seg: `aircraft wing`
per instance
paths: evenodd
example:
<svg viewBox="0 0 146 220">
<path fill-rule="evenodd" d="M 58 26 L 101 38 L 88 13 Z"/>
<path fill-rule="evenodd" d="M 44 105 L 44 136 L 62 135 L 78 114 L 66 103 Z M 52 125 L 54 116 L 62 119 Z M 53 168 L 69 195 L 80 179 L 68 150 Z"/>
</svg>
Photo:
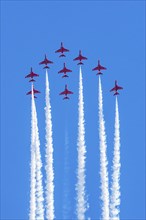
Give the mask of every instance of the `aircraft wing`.
<svg viewBox="0 0 146 220">
<path fill-rule="evenodd" d="M 40 64 L 45 64 L 45 61 L 43 61 L 38 64 L 42 65 Z"/>
<path fill-rule="evenodd" d="M 40 91 L 34 89 L 34 93 L 40 93 Z"/>
<path fill-rule="evenodd" d="M 55 53 L 60 52 L 62 52 L 61 48 L 57 50 L 56 49 Z"/>
<path fill-rule="evenodd" d="M 67 93 L 64 91 L 62 92 L 58 95 L 63 95 Z"/>
<path fill-rule="evenodd" d="M 106 68 L 100 65 L 100 69 L 105 70 L 106 70 Z"/>
<path fill-rule="evenodd" d="M 66 69 L 66 72 L 72 72 L 72 70 L 68 69 Z"/>
<path fill-rule="evenodd" d="M 79 56 L 75 58 L 74 57 L 74 62 L 76 60 L 80 60 Z"/>
<path fill-rule="evenodd" d="M 118 88 L 117 87 L 118 90 L 123 89 L 123 87 L 117 86 Z"/>
<path fill-rule="evenodd" d="M 63 47 L 63 51 L 65 52 L 69 52 L 69 50 Z"/>
<path fill-rule="evenodd" d="M 32 93 L 32 91 L 31 91 L 27 93 L 25 94 L 28 95 Z"/>
<path fill-rule="evenodd" d="M 86 60 L 87 60 L 87 58 L 83 56 L 82 55 L 81 59 Z"/>
<path fill-rule="evenodd" d="M 92 71 L 96 70 L 100 70 L 98 69 L 100 68 L 96 67 L 92 69 Z"/>
<path fill-rule="evenodd" d="M 111 89 L 110 92 L 112 91 L 116 91 L 116 88 L 115 87 Z"/>
<path fill-rule="evenodd" d="M 54 63 L 52 61 L 48 60 L 46 61 L 51 64 L 52 63 Z"/>
<path fill-rule="evenodd" d="M 34 76 L 36 77 L 40 75 L 34 73 L 33 77 Z"/>
<path fill-rule="evenodd" d="M 24 77 L 27 78 L 28 78 L 32 76 L 32 74 L 29 74 Z"/>
<path fill-rule="evenodd" d="M 64 69 L 63 69 L 58 72 L 59 73 L 64 73 Z"/>
<path fill-rule="evenodd" d="M 68 94 L 72 94 L 74 93 L 68 90 L 67 93 Z"/>
</svg>

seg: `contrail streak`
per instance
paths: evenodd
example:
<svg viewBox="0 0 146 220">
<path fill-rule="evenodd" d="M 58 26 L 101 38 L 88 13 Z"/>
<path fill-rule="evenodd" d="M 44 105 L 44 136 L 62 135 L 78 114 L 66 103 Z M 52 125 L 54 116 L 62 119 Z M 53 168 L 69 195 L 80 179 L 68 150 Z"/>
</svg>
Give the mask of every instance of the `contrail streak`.
<svg viewBox="0 0 146 220">
<path fill-rule="evenodd" d="M 77 142 L 78 148 L 78 162 L 77 179 L 77 183 L 76 187 L 77 193 L 77 206 L 76 210 L 77 212 L 77 216 L 78 220 L 84 220 L 85 218 L 85 214 L 87 207 L 86 195 L 85 188 L 85 167 L 86 151 L 85 140 L 85 136 L 84 117 L 84 109 L 83 92 L 83 88 L 82 75 L 82 71 L 80 66 L 79 81 L 79 95 L 78 110 L 79 114 L 78 119 L 78 144 Z"/>
<path fill-rule="evenodd" d="M 35 220 L 36 218 L 36 166 L 35 149 L 35 106 L 33 90 L 33 84 L 32 87 L 32 91 L 31 108 L 31 154 L 30 171 L 30 206 L 29 219 L 31 220 Z"/>
<path fill-rule="evenodd" d="M 110 213 L 111 220 L 117 220 L 121 219 L 119 217 L 120 209 L 119 211 L 120 199 L 120 166 L 121 168 L 120 159 L 120 123 L 119 118 L 118 101 L 116 96 L 115 111 L 115 126 L 114 143 L 114 151 L 112 171 L 113 171 L 112 176 L 111 196 Z"/>
<path fill-rule="evenodd" d="M 99 133 L 100 151 L 100 168 L 101 186 L 101 191 L 102 209 L 102 219 L 105 220 L 109 220 L 109 193 L 108 176 L 108 172 L 107 165 L 108 165 L 106 152 L 107 146 L 106 141 L 105 124 L 103 110 L 103 102 L 102 91 L 102 87 L 100 77 L 99 75 Z"/>
<path fill-rule="evenodd" d="M 36 108 L 35 103 L 34 101 L 34 105 L 35 121 L 35 151 L 36 167 L 36 220 L 44 220 L 44 207 L 43 202 L 44 200 L 43 193 L 42 174 L 41 167 L 42 169 L 42 163 L 40 149 L 39 130 L 38 132 L 38 122 Z"/>
<path fill-rule="evenodd" d="M 46 173 L 46 219 L 49 220 L 53 220 L 54 218 L 54 176 L 53 159 L 53 147 L 52 128 L 52 123 L 51 110 L 50 97 L 49 82 L 48 77 L 48 73 L 46 69 L 46 105 L 45 109 L 46 125 L 46 167 L 45 165 Z"/>
</svg>

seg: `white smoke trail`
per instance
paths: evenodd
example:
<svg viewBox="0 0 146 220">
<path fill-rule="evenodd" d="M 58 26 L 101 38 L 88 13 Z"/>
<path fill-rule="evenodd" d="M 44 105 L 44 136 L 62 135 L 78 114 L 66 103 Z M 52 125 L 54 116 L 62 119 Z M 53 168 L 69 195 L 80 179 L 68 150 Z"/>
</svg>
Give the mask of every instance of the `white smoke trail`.
<svg viewBox="0 0 146 220">
<path fill-rule="evenodd" d="M 32 87 L 32 91 L 31 108 L 31 155 L 30 172 L 30 206 L 29 219 L 31 220 L 35 220 L 36 218 L 36 167 L 35 150 L 35 105 L 33 91 L 33 84 Z"/>
<path fill-rule="evenodd" d="M 85 218 L 85 214 L 87 207 L 86 195 L 85 188 L 85 167 L 86 151 L 85 140 L 85 136 L 84 117 L 84 109 L 83 92 L 83 88 L 82 75 L 82 71 L 80 66 L 79 81 L 79 95 L 78 110 L 79 114 L 78 119 L 78 144 L 77 142 L 78 148 L 78 161 L 77 180 L 77 184 L 76 188 L 77 192 L 77 209 L 76 207 L 77 212 L 77 216 L 78 220 L 84 220 Z"/>
<path fill-rule="evenodd" d="M 99 75 L 99 132 L 100 150 L 100 168 L 101 186 L 101 191 L 102 209 L 102 219 L 105 220 L 109 220 L 109 193 L 108 172 L 107 165 L 108 165 L 106 152 L 107 146 L 106 141 L 105 124 L 103 110 L 103 102 L 102 91 L 102 87 L 100 77 Z"/>
<path fill-rule="evenodd" d="M 46 125 L 46 167 L 45 165 L 46 173 L 46 219 L 49 220 L 53 220 L 54 218 L 54 176 L 53 159 L 53 147 L 52 128 L 52 123 L 51 110 L 50 97 L 49 82 L 48 77 L 48 73 L 46 69 L 46 105 L 45 109 Z"/>
<path fill-rule="evenodd" d="M 112 172 L 113 170 L 112 177 L 111 195 L 110 214 L 111 220 L 117 220 L 121 219 L 119 217 L 120 209 L 119 211 L 120 199 L 120 165 L 121 167 L 120 160 L 120 123 L 119 118 L 118 101 L 116 96 L 115 111 L 115 126 L 114 143 L 114 152 L 113 161 Z"/>
<path fill-rule="evenodd" d="M 34 101 L 34 105 L 35 121 L 35 151 L 36 167 L 36 216 L 35 220 L 44 220 L 44 209 L 43 202 L 44 200 L 43 193 L 42 174 L 41 167 L 42 169 L 42 163 L 40 149 L 39 130 L 38 132 L 38 122 L 36 108 L 35 103 Z"/>
</svg>

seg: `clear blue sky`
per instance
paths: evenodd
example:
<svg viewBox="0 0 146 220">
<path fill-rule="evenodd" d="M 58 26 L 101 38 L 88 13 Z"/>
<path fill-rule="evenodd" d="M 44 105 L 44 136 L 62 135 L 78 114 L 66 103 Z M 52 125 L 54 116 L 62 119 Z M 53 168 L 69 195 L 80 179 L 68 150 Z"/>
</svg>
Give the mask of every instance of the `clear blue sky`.
<svg viewBox="0 0 146 220">
<path fill-rule="evenodd" d="M 121 130 L 121 209 L 120 217 L 125 220 L 145 219 L 145 94 L 145 1 L 20 1 L 2 1 L 1 6 L 1 89 L 1 210 L 1 220 L 28 219 L 29 208 L 30 150 L 30 98 L 24 94 L 30 90 L 30 85 L 24 77 L 29 73 L 31 65 L 40 76 L 36 83 L 36 88 L 42 92 L 36 100 L 40 133 L 42 158 L 44 162 L 45 138 L 44 104 L 45 94 L 45 73 L 38 64 L 44 57 L 45 52 L 54 63 L 49 71 L 49 75 L 51 91 L 52 116 L 53 124 L 54 152 L 55 186 L 55 213 L 57 220 L 63 217 L 62 211 L 63 203 L 65 160 L 65 132 L 68 127 L 69 150 L 68 154 L 70 158 L 68 164 L 70 171 L 67 176 L 69 185 L 69 195 L 71 207 L 69 214 L 71 218 L 76 218 L 75 211 L 75 192 L 77 160 L 77 156 L 78 84 L 79 72 L 77 64 L 71 60 L 78 55 L 79 48 L 83 51 L 83 55 L 89 57 L 83 67 L 84 98 L 85 108 L 87 158 L 86 175 L 87 182 L 86 187 L 90 207 L 86 215 L 98 220 L 101 215 L 100 201 L 99 157 L 98 118 L 98 77 L 91 70 L 96 66 L 98 57 L 107 69 L 102 77 L 104 104 L 108 149 L 109 169 L 111 175 L 111 166 L 113 146 L 114 118 L 114 110 L 115 98 L 108 92 L 113 86 L 115 78 L 124 89 L 120 92 L 119 103 Z M 64 60 L 73 71 L 68 79 L 69 89 L 75 92 L 69 101 L 65 101 L 57 94 L 63 90 L 66 80 L 56 73 L 62 68 Z M 70 52 L 66 58 L 61 59 L 53 52 L 58 49 L 62 40 Z"/>
</svg>

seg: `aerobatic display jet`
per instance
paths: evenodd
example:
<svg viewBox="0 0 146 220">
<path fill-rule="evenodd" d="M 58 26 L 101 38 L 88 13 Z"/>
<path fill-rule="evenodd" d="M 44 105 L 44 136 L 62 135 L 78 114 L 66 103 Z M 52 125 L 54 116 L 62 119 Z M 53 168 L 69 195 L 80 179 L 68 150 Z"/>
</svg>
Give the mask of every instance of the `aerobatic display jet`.
<svg viewBox="0 0 146 220">
<path fill-rule="evenodd" d="M 65 90 L 58 95 L 64 95 L 66 96 L 62 99 L 68 99 L 70 98 L 66 95 L 71 94 L 73 94 L 73 92 L 68 90 L 67 85 L 65 85 Z"/>
<path fill-rule="evenodd" d="M 53 62 L 47 59 L 46 53 L 45 56 L 44 60 L 39 63 L 40 65 L 44 64 L 46 66 L 42 69 L 48 69 L 50 68 L 46 65 L 49 64 L 53 64 Z"/>
<path fill-rule="evenodd" d="M 87 58 L 83 56 L 82 57 L 81 51 L 80 49 L 79 54 L 79 56 L 73 59 L 74 61 L 79 60 L 80 62 L 76 65 L 83 65 L 83 62 L 80 61 L 85 60 L 87 60 Z"/>
<path fill-rule="evenodd" d="M 38 98 L 34 95 L 37 93 L 40 93 L 40 91 L 34 89 L 34 86 L 33 89 L 34 98 Z M 25 94 L 28 95 L 32 94 L 32 90 L 27 93 Z"/>
<path fill-rule="evenodd" d="M 63 74 L 62 78 L 67 77 L 69 76 L 65 73 L 70 72 L 72 72 L 72 70 L 66 68 L 65 62 L 64 65 L 63 69 L 58 72 L 59 73 L 64 73 L 64 76 Z"/>
<path fill-rule="evenodd" d="M 124 88 L 117 85 L 117 80 L 115 80 L 115 87 L 113 87 L 110 91 L 110 92 L 113 91 L 115 92 L 114 95 L 119 95 L 118 90 L 120 90 Z"/>
<path fill-rule="evenodd" d="M 69 50 L 63 47 L 63 43 L 61 41 L 61 45 L 60 49 L 56 50 L 55 53 L 60 53 L 62 54 L 58 57 L 65 57 L 64 51 L 65 52 L 69 52 Z"/>
<path fill-rule="evenodd" d="M 100 65 L 100 60 L 98 60 L 98 66 L 92 69 L 92 71 L 94 71 L 98 70 L 98 73 L 95 75 L 100 75 L 104 73 L 101 73 L 101 70 L 105 70 L 108 69 Z"/>
<path fill-rule="evenodd" d="M 33 72 L 32 68 L 31 66 L 31 70 L 29 74 L 24 77 L 26 78 L 30 78 L 32 79 L 28 81 L 30 82 L 34 82 L 36 81 L 32 78 L 36 77 L 40 76 L 39 75 Z"/>
</svg>

